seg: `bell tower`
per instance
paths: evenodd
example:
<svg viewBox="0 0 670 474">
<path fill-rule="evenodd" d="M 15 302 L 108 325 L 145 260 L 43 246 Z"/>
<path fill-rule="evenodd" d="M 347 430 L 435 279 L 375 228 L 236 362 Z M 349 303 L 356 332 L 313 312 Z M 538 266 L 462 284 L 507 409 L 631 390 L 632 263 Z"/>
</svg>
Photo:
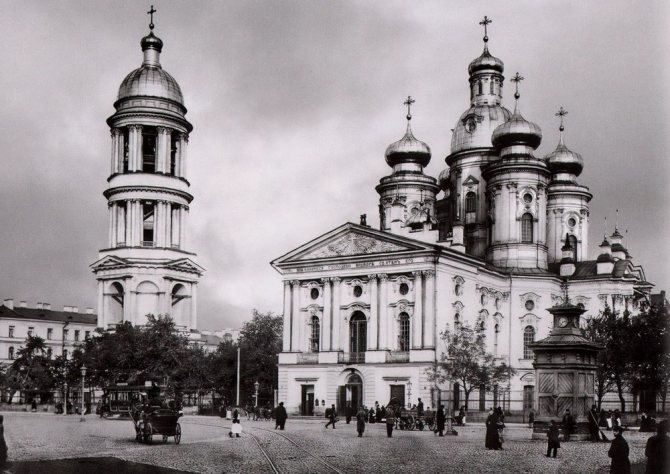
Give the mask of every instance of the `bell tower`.
<svg viewBox="0 0 670 474">
<path fill-rule="evenodd" d="M 196 286 L 204 269 L 194 262 L 196 255 L 187 249 L 187 217 L 192 199 L 186 174 L 188 138 L 193 128 L 185 117 L 186 109 L 180 87 L 174 78 L 163 69 L 159 59 L 164 44 L 154 33 L 153 15 L 156 11 L 151 7 L 150 33 L 141 40 L 143 59 L 141 66 L 128 74 L 120 86 L 113 115 L 107 119 L 111 134 L 111 158 L 107 189 L 103 193 L 109 209 L 109 233 L 107 245 L 99 251 L 99 259 L 90 266 L 98 282 L 98 326 L 110 330 L 118 324 L 126 321 L 136 325 L 145 325 L 147 315 L 170 315 L 180 330 L 187 331 L 196 326 Z"/>
</svg>

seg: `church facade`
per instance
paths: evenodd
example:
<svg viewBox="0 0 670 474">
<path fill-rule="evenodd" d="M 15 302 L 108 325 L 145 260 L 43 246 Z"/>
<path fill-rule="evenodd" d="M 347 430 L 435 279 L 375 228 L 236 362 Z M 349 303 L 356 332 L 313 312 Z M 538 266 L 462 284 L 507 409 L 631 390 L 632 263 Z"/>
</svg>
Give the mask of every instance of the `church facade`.
<svg viewBox="0 0 670 474">
<path fill-rule="evenodd" d="M 197 326 L 197 283 L 204 270 L 195 261 L 196 255 L 188 250 L 186 229 L 189 207 L 193 198 L 187 178 L 187 160 L 188 137 L 193 128 L 185 116 L 187 112 L 180 86 L 172 76 L 163 69 L 159 59 L 164 44 L 153 32 L 153 17 L 150 34 L 141 39 L 143 58 L 141 66 L 128 74 L 121 84 L 114 105 L 116 112 L 106 120 L 111 130 L 111 152 L 109 184 L 104 193 L 109 211 L 109 236 L 107 245 L 99 253 L 99 259 L 90 266 L 98 282 L 98 327 L 112 329 L 121 322 L 143 325 L 148 314 L 171 316 L 180 330 L 187 332 Z"/>
<path fill-rule="evenodd" d="M 423 172 L 432 157 L 429 146 L 415 138 L 410 126 L 412 97 L 407 99 L 407 129 L 405 135 L 386 149 L 385 158 L 392 171 L 375 187 L 379 195 L 380 229 L 350 222 L 328 232 L 271 262 L 284 280 L 283 345 L 279 358 L 278 397 L 292 414 L 316 415 L 334 403 L 341 410 L 348 406 L 384 404 L 393 396 L 408 406 L 422 399 L 426 407 L 444 403 L 457 408 L 465 402 L 462 389 L 455 384 L 436 384 L 428 379 L 427 370 L 447 351 L 440 332 L 466 324 L 485 334 L 488 351 L 517 370 L 507 385 L 470 394 L 469 410 L 485 410 L 496 404 L 515 412 L 530 409 L 536 388 L 530 344 L 549 335 L 553 319 L 547 308 L 563 301 L 566 290 L 572 302 L 585 308 L 587 317 L 596 315 L 605 307 L 637 313 L 648 303 L 652 285 L 647 283 L 642 268 L 634 263 L 618 230 L 604 237 L 595 260 L 587 256 L 591 195 L 587 187 L 577 182 L 585 160 L 565 145 L 563 119 L 567 112 L 561 108 L 557 149 L 544 158 L 533 155 L 542 140 L 541 128 L 523 117 L 519 107 L 521 77 L 518 73 L 511 79 L 515 86 L 515 106 L 512 112 L 502 105 L 504 62 L 490 54 L 485 35 L 483 53 L 469 64 L 470 106 L 455 123 L 446 168 L 437 179 Z"/>
</svg>

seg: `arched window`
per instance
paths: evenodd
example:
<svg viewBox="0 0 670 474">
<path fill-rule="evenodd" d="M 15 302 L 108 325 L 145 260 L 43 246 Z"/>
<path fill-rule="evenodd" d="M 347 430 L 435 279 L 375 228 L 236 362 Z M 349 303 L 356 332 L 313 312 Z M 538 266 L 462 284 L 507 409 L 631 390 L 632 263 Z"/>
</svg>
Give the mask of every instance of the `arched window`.
<svg viewBox="0 0 670 474">
<path fill-rule="evenodd" d="M 460 314 L 458 313 L 456 313 L 454 317 L 454 328 L 456 331 L 460 329 L 461 323 Z"/>
<path fill-rule="evenodd" d="M 311 352 L 319 352 L 320 334 L 320 322 L 318 316 L 312 316 L 310 323 L 311 327 L 310 348 Z"/>
<path fill-rule="evenodd" d="M 367 320 L 364 314 L 359 311 L 355 311 L 350 320 L 350 353 L 363 353 L 366 351 L 367 335 Z"/>
<path fill-rule="evenodd" d="M 468 192 L 466 195 L 465 200 L 465 212 L 468 213 L 472 212 L 476 212 L 476 210 L 477 202 L 476 204 L 477 198 L 476 193 L 472 192 Z"/>
<path fill-rule="evenodd" d="M 493 95 L 494 93 L 494 84 L 495 82 L 492 78 L 489 82 L 490 90 L 490 94 Z"/>
<path fill-rule="evenodd" d="M 400 351 L 409 351 L 410 347 L 410 319 L 408 314 L 404 312 L 400 314 L 399 321 L 399 326 L 398 345 Z"/>
<path fill-rule="evenodd" d="M 14 359 L 14 347 L 9 347 L 8 352 L 8 359 Z"/>
<path fill-rule="evenodd" d="M 529 213 L 524 213 L 521 219 L 521 243 L 533 243 L 533 216 Z"/>
<path fill-rule="evenodd" d="M 481 80 L 479 81 L 478 82 L 478 95 L 481 95 L 483 92 L 483 85 Z"/>
<path fill-rule="evenodd" d="M 577 262 L 577 238 L 573 235 L 568 235 L 567 239 L 567 243 L 570 248 L 572 253 L 572 257 L 575 262 Z"/>
<path fill-rule="evenodd" d="M 498 340 L 500 331 L 500 327 L 498 323 L 496 323 L 494 329 L 494 353 L 493 355 L 497 357 L 498 349 Z"/>
<path fill-rule="evenodd" d="M 535 329 L 531 326 L 526 326 L 524 330 L 523 341 L 523 359 L 533 359 L 533 351 L 527 346 L 534 342 L 535 336 Z"/>
</svg>

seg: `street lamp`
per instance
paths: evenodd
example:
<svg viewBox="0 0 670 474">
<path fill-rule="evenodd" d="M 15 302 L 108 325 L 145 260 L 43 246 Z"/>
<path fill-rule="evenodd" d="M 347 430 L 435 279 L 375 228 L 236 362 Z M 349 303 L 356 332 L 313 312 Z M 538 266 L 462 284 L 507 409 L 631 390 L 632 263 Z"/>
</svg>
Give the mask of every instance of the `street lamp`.
<svg viewBox="0 0 670 474">
<path fill-rule="evenodd" d="M 254 384 L 255 392 L 255 407 L 258 407 L 258 396 L 260 384 L 257 380 Z"/>
<path fill-rule="evenodd" d="M 84 390 L 85 378 L 87 369 L 85 365 L 82 365 L 81 370 L 82 381 L 81 392 L 81 413 L 80 422 L 82 422 L 86 421 L 84 416 L 85 412 L 84 405 Z"/>
</svg>

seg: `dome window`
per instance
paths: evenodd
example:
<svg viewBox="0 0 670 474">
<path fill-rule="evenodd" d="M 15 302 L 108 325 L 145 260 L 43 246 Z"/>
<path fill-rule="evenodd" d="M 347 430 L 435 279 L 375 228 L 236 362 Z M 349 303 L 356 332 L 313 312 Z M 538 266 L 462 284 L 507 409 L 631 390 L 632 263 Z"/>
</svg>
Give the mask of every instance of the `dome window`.
<svg viewBox="0 0 670 474">
<path fill-rule="evenodd" d="M 477 202 L 477 197 L 475 193 L 473 192 L 469 192 L 466 194 L 465 203 L 465 209 L 466 213 L 472 213 L 476 212 Z"/>
<path fill-rule="evenodd" d="M 569 218 L 567 223 L 570 228 L 574 228 L 576 225 L 576 219 L 572 217 L 570 218 Z"/>
<path fill-rule="evenodd" d="M 533 200 L 533 195 L 530 193 L 525 193 L 523 196 L 523 200 L 526 204 L 530 204 Z"/>
<path fill-rule="evenodd" d="M 153 173 L 156 171 L 156 145 L 157 137 L 155 128 L 143 127 L 142 132 L 142 172 Z"/>
<path fill-rule="evenodd" d="M 525 213 L 521 219 L 521 243 L 533 243 L 533 216 L 529 213 Z"/>
</svg>

